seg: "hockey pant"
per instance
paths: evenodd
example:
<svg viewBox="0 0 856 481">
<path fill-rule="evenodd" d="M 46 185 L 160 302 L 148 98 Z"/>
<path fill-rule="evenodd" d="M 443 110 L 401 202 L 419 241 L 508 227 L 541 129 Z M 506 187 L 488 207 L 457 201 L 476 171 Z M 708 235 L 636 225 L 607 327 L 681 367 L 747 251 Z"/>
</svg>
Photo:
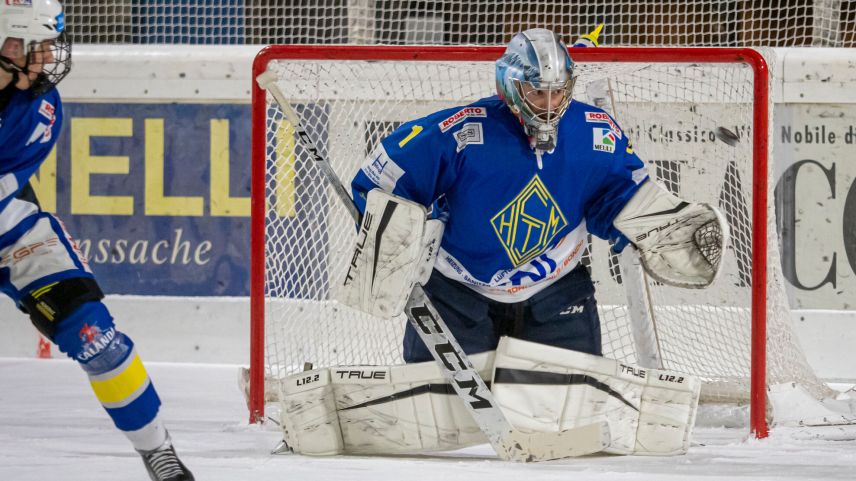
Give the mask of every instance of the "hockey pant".
<svg viewBox="0 0 856 481">
<path fill-rule="evenodd" d="M 587 269 L 583 266 L 579 266 L 553 284 L 524 301 L 513 303 L 502 303 L 482 296 L 461 283 L 447 278 L 435 270 L 424 289 L 430 299 L 464 351 L 469 354 L 495 350 L 501 336 L 507 336 L 595 355 L 602 355 L 600 323 L 594 293 L 594 287 Z M 424 362 L 434 359 L 416 332 L 408 323 L 405 332 L 403 346 L 403 357 L 406 362 Z"/>
<path fill-rule="evenodd" d="M 103 296 L 84 257 L 73 239 L 66 232 L 60 220 L 48 213 L 41 212 L 36 204 L 15 198 L 2 213 L 0 225 L 0 290 L 11 297 L 20 309 L 28 313 L 34 325 L 64 353 L 79 363 L 88 376 L 94 393 L 117 427 L 127 435 L 137 449 L 155 449 L 167 437 L 157 417 L 160 400 L 130 338 L 116 329 L 112 317 L 101 300 Z"/>
</svg>

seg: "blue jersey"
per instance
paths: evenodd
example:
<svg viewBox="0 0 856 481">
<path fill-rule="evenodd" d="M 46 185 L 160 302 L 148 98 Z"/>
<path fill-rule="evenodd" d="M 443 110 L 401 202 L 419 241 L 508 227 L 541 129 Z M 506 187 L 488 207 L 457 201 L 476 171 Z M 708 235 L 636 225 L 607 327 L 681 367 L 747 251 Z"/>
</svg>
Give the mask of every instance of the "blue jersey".
<svg viewBox="0 0 856 481">
<path fill-rule="evenodd" d="M 13 213 L 7 212 L 7 207 L 49 154 L 56 141 L 62 121 L 61 97 L 55 88 L 37 98 L 33 98 L 31 92 L 15 90 L 6 106 L 0 112 L 0 221 L 9 228 L 10 216 L 20 217 L 20 212 Z"/>
<path fill-rule="evenodd" d="M 572 102 L 558 125 L 558 143 L 553 153 L 534 152 L 518 120 L 500 98 L 490 97 L 465 106 L 444 110 L 402 125 L 381 142 L 352 181 L 355 201 L 361 210 L 365 207 L 365 193 L 377 187 L 435 209 L 436 215 L 447 222 L 435 268 L 446 276 L 464 283 L 483 295 L 502 302 L 516 302 L 530 297 L 576 267 L 586 246 L 588 232 L 605 239 L 617 239 L 621 235 L 611 223 L 647 176 L 644 165 L 633 151 L 630 142 L 615 121 L 602 110 L 584 103 Z"/>
</svg>

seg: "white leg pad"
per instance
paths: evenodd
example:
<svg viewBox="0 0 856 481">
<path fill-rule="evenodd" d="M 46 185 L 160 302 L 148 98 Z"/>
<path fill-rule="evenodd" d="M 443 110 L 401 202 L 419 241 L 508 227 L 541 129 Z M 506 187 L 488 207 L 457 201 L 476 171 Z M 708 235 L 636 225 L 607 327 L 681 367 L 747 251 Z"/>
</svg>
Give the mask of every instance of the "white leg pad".
<svg viewBox="0 0 856 481">
<path fill-rule="evenodd" d="M 668 371 L 641 368 L 620 363 L 614 360 L 511 338 L 502 338 L 497 350 L 492 390 L 499 405 L 516 428 L 553 432 L 607 420 L 612 440 L 606 452 L 618 454 L 650 454 L 659 455 L 682 454 L 688 449 L 698 401 L 700 382 L 694 377 Z"/>
<path fill-rule="evenodd" d="M 281 419 L 286 443 L 296 452 L 309 455 L 332 455 L 344 452 L 344 447 L 329 370 L 325 368 L 306 371 L 290 376 L 283 381 L 283 392 L 281 404 Z"/>
<path fill-rule="evenodd" d="M 424 363 L 387 367 L 348 367 L 331 369 L 346 452 L 372 454 L 435 451 L 448 450 L 488 442 L 462 402 L 445 379 L 434 361 Z M 486 376 L 491 371 L 493 352 L 470 357 L 477 370 Z"/>
<path fill-rule="evenodd" d="M 387 454 L 450 450 L 488 442 L 460 399 L 445 379 L 434 361 L 399 366 L 346 366 L 310 371 L 291 376 L 285 382 L 282 416 L 288 444 L 295 452 L 316 455 L 348 453 L 357 454 Z M 493 366 L 493 352 L 469 356 L 475 367 L 483 376 L 489 376 Z"/>
</svg>

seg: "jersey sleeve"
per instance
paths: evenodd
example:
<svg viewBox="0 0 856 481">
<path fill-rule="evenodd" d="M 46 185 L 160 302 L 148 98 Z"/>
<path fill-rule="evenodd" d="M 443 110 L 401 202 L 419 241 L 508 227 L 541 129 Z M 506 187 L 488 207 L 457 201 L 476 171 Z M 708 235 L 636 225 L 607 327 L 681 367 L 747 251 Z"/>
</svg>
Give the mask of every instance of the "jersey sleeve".
<svg viewBox="0 0 856 481">
<path fill-rule="evenodd" d="M 23 169 L 0 176 L 0 212 L 2 212 L 6 207 L 18 194 L 25 185 L 29 182 L 29 178 L 33 175 L 38 168 L 39 164 L 29 166 Z"/>
<path fill-rule="evenodd" d="M 30 118 L 35 117 L 38 121 L 30 123 L 24 126 L 26 135 L 0 139 L 0 143 L 10 156 L 6 161 L 13 164 L 5 174 L 0 174 L 0 212 L 4 209 L 29 181 L 30 177 L 35 173 L 53 149 L 59 135 L 63 117 L 61 103 L 58 93 L 54 90 L 34 101 L 28 108 L 35 112 Z"/>
<path fill-rule="evenodd" d="M 634 151 L 631 140 L 626 135 L 622 135 L 616 142 L 615 150 L 609 170 L 588 206 L 585 213 L 587 228 L 591 233 L 603 239 L 621 241 L 623 236 L 613 225 L 614 219 L 637 191 L 640 185 L 648 179 L 648 174 L 644 163 Z"/>
<path fill-rule="evenodd" d="M 423 205 L 429 208 L 451 185 L 455 177 L 457 157 L 454 142 L 451 135 L 441 130 L 435 117 L 442 116 L 440 112 L 431 116 L 405 123 L 383 140 L 367 158 L 352 181 L 352 191 L 355 203 L 361 212 L 365 209 L 365 194 L 375 188 L 379 188 Z"/>
</svg>

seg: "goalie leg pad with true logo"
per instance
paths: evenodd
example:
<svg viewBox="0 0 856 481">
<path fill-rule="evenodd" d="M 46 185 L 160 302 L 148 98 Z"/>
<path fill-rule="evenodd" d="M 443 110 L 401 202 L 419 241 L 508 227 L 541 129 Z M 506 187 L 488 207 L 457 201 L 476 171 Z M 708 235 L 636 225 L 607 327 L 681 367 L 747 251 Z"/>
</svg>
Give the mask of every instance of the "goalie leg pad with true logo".
<svg viewBox="0 0 856 481">
<path fill-rule="evenodd" d="M 303 372 L 289 376 L 282 383 L 281 407 L 280 416 L 286 443 L 294 452 L 310 455 L 332 455 L 344 453 L 344 448 L 329 369 L 323 368 Z"/>
<path fill-rule="evenodd" d="M 688 449 L 699 396 L 700 381 L 693 376 L 667 371 L 642 368 L 601 357 L 511 338 L 503 337 L 497 348 L 492 390 L 498 403 L 516 428 L 537 431 L 559 431 L 604 420 L 608 421 L 611 440 L 606 452 L 617 454 L 673 455 L 685 453 Z"/>
<path fill-rule="evenodd" d="M 348 454 L 387 454 L 441 451 L 486 443 L 487 439 L 451 386 L 444 378 L 436 363 L 432 361 L 398 366 L 344 366 L 308 371 L 290 376 L 285 380 L 283 402 L 281 412 L 287 443 L 295 452 L 313 455 Z M 471 356 L 474 367 L 485 375 L 490 375 L 493 363 L 493 352 Z"/>
</svg>

